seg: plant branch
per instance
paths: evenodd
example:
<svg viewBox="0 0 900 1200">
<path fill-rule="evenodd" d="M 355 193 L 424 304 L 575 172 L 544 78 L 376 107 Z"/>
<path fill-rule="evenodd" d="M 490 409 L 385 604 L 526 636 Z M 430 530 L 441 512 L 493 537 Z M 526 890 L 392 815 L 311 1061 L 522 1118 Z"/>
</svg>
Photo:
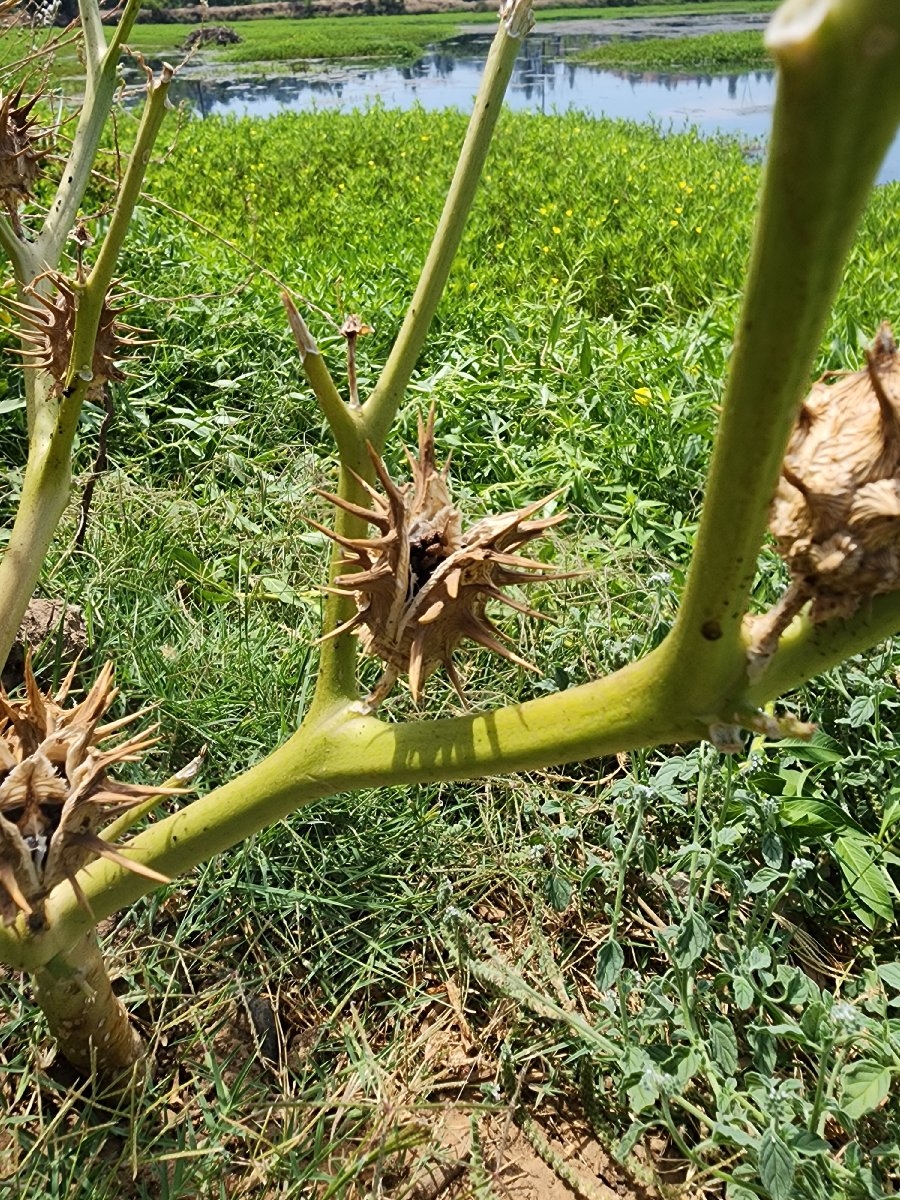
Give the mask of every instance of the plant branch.
<svg viewBox="0 0 900 1200">
<path fill-rule="evenodd" d="M 0 214 L 0 246 L 9 258 L 16 280 L 20 288 L 24 288 L 31 280 L 38 271 L 38 261 L 34 255 L 31 246 L 17 236 L 12 224 L 5 215 Z"/>
<path fill-rule="evenodd" d="M 735 668 L 735 650 L 742 647 L 741 625 L 786 445 L 838 284 L 843 264 L 875 175 L 900 119 L 900 7 L 895 0 L 788 0 L 773 20 L 766 40 L 780 67 L 776 109 L 747 285 L 695 551 L 675 631 L 686 664 L 685 685 L 689 707 L 703 691 L 727 683 Z M 746 683 L 741 670 L 729 683 L 741 689 Z"/>
<path fill-rule="evenodd" d="M 287 290 L 282 290 L 281 296 L 305 374 L 323 414 L 335 439 L 341 458 L 353 460 L 359 457 L 359 449 L 364 440 L 364 431 L 355 413 L 349 409 L 340 396 L 317 344 Z"/>
<path fill-rule="evenodd" d="M 665 644 L 644 659 L 600 681 L 485 714 L 434 721 L 416 721 L 393 725 L 357 713 L 347 702 L 310 720 L 287 742 L 264 761 L 217 790 L 141 832 L 125 846 L 125 853 L 173 878 L 317 798 L 360 788 L 479 777 L 488 773 L 534 769 L 556 763 L 704 736 L 704 724 L 686 713 L 680 702 L 680 678 L 672 672 L 672 656 Z M 61 884 L 46 902 L 47 932 L 29 937 L 23 924 L 0 930 L 0 960 L 32 970 L 63 950 L 93 923 L 67 884 Z M 154 888 L 153 882 L 110 863 L 97 861 L 79 873 L 78 881 L 98 921 Z"/>
<path fill-rule="evenodd" d="M 85 97 L 69 156 L 42 230 L 34 243 L 37 260 L 42 264 L 42 269 L 56 269 L 66 239 L 73 225 L 85 192 L 117 84 L 117 65 L 124 39 L 130 31 L 140 9 L 142 0 L 128 0 L 99 68 L 88 73 Z"/>
<path fill-rule="evenodd" d="M 78 299 L 67 378 L 60 399 L 48 391 L 43 403 L 33 405 L 34 418 L 30 432 L 30 445 L 20 502 L 6 551 L 0 563 L 0 661 L 5 661 L 40 573 L 41 567 L 58 523 L 68 501 L 71 478 L 71 449 L 83 403 L 93 381 L 93 360 L 98 327 L 111 278 L 165 110 L 166 94 L 173 70 L 165 65 L 158 80 L 148 90 L 148 98 L 108 231 L 94 267 L 84 285 L 75 289 Z"/>
<path fill-rule="evenodd" d="M 418 285 L 395 343 L 379 379 L 363 409 L 373 445 L 381 450 L 406 389 L 447 281 L 476 191 L 507 86 L 524 33 L 530 28 L 531 0 L 514 0 L 507 15 L 501 12 L 501 22 L 493 41 L 458 162 L 438 225 Z"/>
<path fill-rule="evenodd" d="M 749 686 L 746 693 L 746 703 L 756 707 L 798 686 L 856 654 L 867 651 L 900 629 L 900 593 L 894 592 L 869 600 L 852 618 L 845 620 L 838 619 L 814 625 L 805 614 L 797 617 L 782 637 L 776 650 L 760 677 Z"/>
<path fill-rule="evenodd" d="M 78 0 L 78 5 L 84 42 L 84 51 L 86 68 L 89 79 L 96 81 L 107 47 L 97 0 Z"/>
</svg>

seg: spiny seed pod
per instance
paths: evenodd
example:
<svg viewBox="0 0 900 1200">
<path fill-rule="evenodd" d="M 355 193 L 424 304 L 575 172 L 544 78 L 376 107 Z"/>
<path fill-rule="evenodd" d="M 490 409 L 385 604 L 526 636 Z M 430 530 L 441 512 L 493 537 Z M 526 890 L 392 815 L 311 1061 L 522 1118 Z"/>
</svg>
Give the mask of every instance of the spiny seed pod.
<svg viewBox="0 0 900 1200">
<path fill-rule="evenodd" d="M 10 924 L 20 910 L 34 919 L 44 897 L 62 879 L 68 879 L 84 904 L 74 873 L 98 854 L 139 873 L 167 883 L 166 878 L 116 851 L 97 834 L 115 815 L 149 796 L 177 793 L 178 789 L 126 784 L 109 777 L 108 772 L 116 763 L 135 761 L 157 741 L 154 727 L 109 747 L 103 744 L 144 714 L 140 713 L 99 724 L 117 696 L 111 663 L 104 667 L 86 698 L 72 707 L 63 708 L 72 680 L 72 671 L 53 698 L 38 689 L 28 655 L 25 666 L 25 699 L 14 700 L 0 687 L 0 918 Z"/>
<path fill-rule="evenodd" d="M 23 84 L 17 91 L 0 97 L 0 202 L 18 226 L 18 207 L 29 199 L 40 173 L 42 161 L 50 151 L 37 150 L 36 143 L 42 135 L 38 131 L 33 111 L 38 95 L 23 103 Z"/>
<path fill-rule="evenodd" d="M 861 371 L 824 376 L 805 399 L 787 448 L 780 481 L 770 513 L 770 529 L 791 573 L 791 586 L 774 610 L 753 624 L 754 656 L 768 657 L 790 620 L 808 602 L 813 623 L 854 614 L 863 599 L 900 588 L 900 361 L 889 324 L 883 323 Z"/>
<path fill-rule="evenodd" d="M 64 387 L 69 372 L 79 295 L 69 280 L 55 272 L 38 277 L 28 290 L 30 304 L 6 299 L 5 304 L 19 317 L 22 328 L 20 336 L 26 348 L 20 351 L 28 367 L 47 370 L 60 390 Z M 142 344 L 140 340 L 123 335 L 140 331 L 119 321 L 121 308 L 114 307 L 111 297 L 108 293 L 101 311 L 90 370 L 90 383 L 87 390 L 88 399 L 97 399 L 107 381 L 122 381 L 127 377 L 117 364 L 129 347 Z M 37 285 L 45 278 L 53 284 L 53 293 L 49 295 Z"/>
<path fill-rule="evenodd" d="M 550 573 L 543 563 L 512 553 L 566 518 L 565 513 L 538 520 L 531 519 L 556 493 L 515 511 L 486 517 L 464 532 L 460 514 L 451 501 L 448 486 L 449 460 L 440 471 L 435 464 L 433 408 L 426 425 L 419 421 L 419 459 L 407 452 L 413 475 L 412 482 L 397 488 L 378 454 L 369 449 L 384 496 L 359 478 L 372 503 L 369 510 L 328 492 L 318 492 L 326 500 L 349 513 L 363 518 L 379 531 L 375 538 L 347 538 L 311 522 L 346 550 L 344 563 L 354 571 L 335 578 L 335 592 L 355 598 L 357 614 L 327 637 L 355 628 L 365 653 L 380 658 L 386 665 L 384 674 L 366 703 L 371 710 L 387 695 L 400 673 L 408 673 L 412 697 L 418 702 L 425 681 L 441 663 L 462 700 L 462 687 L 452 661 L 453 650 L 466 638 L 527 669 L 538 670 L 501 641 L 502 635 L 485 615 L 486 603 L 493 598 L 526 615 L 542 618 L 541 614 L 502 592 L 501 587 L 572 577 L 568 574 Z"/>
</svg>

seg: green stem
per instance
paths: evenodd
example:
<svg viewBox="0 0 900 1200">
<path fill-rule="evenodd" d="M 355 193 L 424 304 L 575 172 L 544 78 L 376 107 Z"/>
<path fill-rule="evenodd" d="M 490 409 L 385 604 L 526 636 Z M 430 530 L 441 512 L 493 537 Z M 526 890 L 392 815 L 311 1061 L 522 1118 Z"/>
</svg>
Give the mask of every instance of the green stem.
<svg viewBox="0 0 900 1200">
<path fill-rule="evenodd" d="M 777 649 L 762 675 L 749 686 L 744 699 L 750 706 L 758 707 L 837 665 L 852 655 L 865 652 L 896 632 L 900 626 L 900 593 L 894 592 L 865 601 L 858 612 L 852 618 L 845 620 L 838 619 L 814 625 L 805 614 L 797 617 L 782 636 Z"/>
<path fill-rule="evenodd" d="M 85 296 L 102 304 L 112 279 L 117 259 L 125 240 L 138 199 L 154 145 L 166 113 L 167 93 L 174 75 L 174 69 L 167 63 L 163 63 L 159 78 L 148 78 L 147 97 L 135 141 L 117 197 L 115 206 L 106 234 L 92 270 L 85 284 Z"/>
<path fill-rule="evenodd" d="M 39 261 L 34 254 L 31 245 L 18 237 L 9 219 L 4 215 L 0 214 L 0 246 L 9 259 L 17 282 L 20 288 L 24 288 L 34 277 L 39 270 Z"/>
<path fill-rule="evenodd" d="M 345 404 L 340 395 L 315 340 L 287 291 L 283 289 L 281 297 L 301 360 L 304 372 L 337 445 L 342 461 L 354 461 L 358 459 L 360 447 L 364 444 L 365 434 L 359 415 Z"/>
<path fill-rule="evenodd" d="M 509 31 L 529 27 L 530 3 L 517 0 L 509 19 L 502 19 L 492 44 L 464 142 L 436 232 L 417 287 L 398 336 L 377 384 L 362 409 L 374 446 L 381 449 L 402 399 L 446 284 L 476 191 L 513 66 L 522 41 L 522 33 Z"/>
<path fill-rule="evenodd" d="M 645 801 L 643 789 L 637 789 L 632 828 L 626 845 L 618 863 L 619 869 L 612 913 L 610 921 L 610 928 L 606 941 L 613 941 L 617 936 L 623 905 L 627 869 L 639 837 L 643 829 L 643 821 Z"/>
<path fill-rule="evenodd" d="M 47 1019 L 50 1030 L 59 1048 L 71 1064 L 84 1074 L 97 1073 L 107 1079 L 120 1079 L 132 1071 L 144 1054 L 143 1042 L 132 1026 L 123 1002 L 114 994 L 94 930 L 90 929 L 67 951 L 56 956 L 34 972 L 35 997 Z"/>
<path fill-rule="evenodd" d="M 110 44 L 98 68 L 88 73 L 84 102 L 70 153 L 42 230 L 34 244 L 35 254 L 43 269 L 55 269 L 58 265 L 63 246 L 72 228 L 88 184 L 102 133 L 118 83 L 117 68 L 123 41 L 130 31 L 140 9 L 142 0 L 128 0 Z"/>
<path fill-rule="evenodd" d="M 71 470 L 69 449 L 59 444 L 46 427 L 52 420 L 52 414 L 40 413 L 32 437 L 17 513 L 6 550 L 0 563 L 0 661 L 5 662 L 16 636 L 27 605 L 39 577 L 44 557 L 68 501 Z"/>
<path fill-rule="evenodd" d="M 735 675 L 735 651 L 742 650 L 741 625 L 784 453 L 850 245 L 875 175 L 900 119 L 900 7 L 895 0 L 788 0 L 769 26 L 768 43 L 780 69 L 773 128 L 748 279 L 698 537 L 675 633 L 685 660 L 691 664 L 685 678 L 686 699 L 692 708 L 710 687 L 744 685 L 743 668 Z"/>
<path fill-rule="evenodd" d="M 97 0 L 78 0 L 78 5 L 84 43 L 84 55 L 87 74 L 89 79 L 96 80 L 107 48 Z"/>
<path fill-rule="evenodd" d="M 203 798 L 141 832 L 125 848 L 127 853 L 173 878 L 317 798 L 360 788 L 479 777 L 486 773 L 522 770 L 649 745 L 696 739 L 704 734 L 703 725 L 684 715 L 665 645 L 648 657 L 601 681 L 489 713 L 437 721 L 390 724 L 357 713 L 346 702 L 327 713 L 321 704 L 301 729 L 263 762 Z M 0 957 L 14 966 L 34 967 L 64 948 L 92 923 L 66 883 L 53 891 L 46 904 L 47 933 L 30 937 L 23 926 L 0 930 Z M 98 921 L 150 890 L 155 884 L 107 862 L 94 862 L 78 877 Z"/>
<path fill-rule="evenodd" d="M 91 385 L 95 341 L 106 295 L 165 110 L 166 96 L 173 69 L 165 65 L 158 80 L 152 85 L 107 234 L 93 270 L 84 285 L 76 288 L 77 304 L 67 381 L 60 398 L 54 390 L 45 389 L 41 402 L 34 404 L 29 453 L 20 501 L 7 549 L 0 564 L 0 661 L 5 662 L 40 574 L 41 566 L 69 497 L 72 446 L 83 403 Z"/>
</svg>

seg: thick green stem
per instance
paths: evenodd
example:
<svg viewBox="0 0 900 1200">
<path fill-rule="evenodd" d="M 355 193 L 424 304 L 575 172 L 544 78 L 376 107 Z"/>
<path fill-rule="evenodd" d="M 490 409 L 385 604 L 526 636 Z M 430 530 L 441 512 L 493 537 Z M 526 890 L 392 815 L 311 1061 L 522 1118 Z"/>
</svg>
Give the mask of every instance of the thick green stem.
<svg viewBox="0 0 900 1200">
<path fill-rule="evenodd" d="M 18 509 L 7 547 L 0 563 L 0 662 L 5 662 L 16 636 L 23 616 L 40 574 L 44 556 L 68 501 L 71 472 L 69 448 L 60 445 L 41 427 L 47 424 L 46 414 L 40 414 L 32 437 Z"/>
<path fill-rule="evenodd" d="M 761 676 L 746 689 L 745 700 L 750 706 L 758 707 L 837 665 L 851 656 L 870 649 L 900 629 L 900 594 L 895 592 L 866 601 L 855 616 L 847 620 L 833 620 L 816 626 L 804 615 L 796 618 L 781 639 L 778 648 Z"/>
<path fill-rule="evenodd" d="M 131 1073 L 144 1054 L 143 1042 L 132 1026 L 123 1002 L 114 994 L 94 930 L 89 928 L 69 949 L 51 959 L 34 972 L 35 995 L 59 1049 L 71 1064 L 85 1074 L 96 1073 L 108 1080 L 122 1079 Z"/>
<path fill-rule="evenodd" d="M 99 73 L 106 50 L 106 43 L 97 0 L 79 0 L 78 5 L 84 43 L 84 59 L 88 77 L 96 79 Z"/>
<path fill-rule="evenodd" d="M 476 191 L 513 66 L 525 32 L 530 28 L 530 4 L 518 0 L 508 16 L 503 17 L 492 44 L 464 142 L 439 223 L 416 290 L 400 331 L 380 378 L 363 408 L 370 438 L 377 449 L 381 449 L 402 399 L 446 284 Z"/>
<path fill-rule="evenodd" d="M 71 480 L 72 445 L 84 400 L 92 383 L 92 366 L 98 326 L 112 275 L 144 177 L 151 151 L 165 113 L 166 95 L 173 71 L 165 65 L 158 80 L 152 83 L 136 139 L 104 243 L 86 283 L 75 290 L 78 298 L 67 380 L 60 398 L 55 389 L 44 388 L 42 401 L 34 405 L 30 435 L 30 450 L 23 483 L 23 490 L 7 549 L 0 564 L 0 662 L 5 662 L 40 573 L 41 566 L 67 502 Z"/>
<path fill-rule="evenodd" d="M 306 724 L 284 745 L 263 762 L 207 796 L 145 830 L 127 844 L 126 852 L 170 877 L 178 875 L 315 799 L 358 788 L 477 777 L 489 773 L 523 770 L 650 745 L 701 738 L 705 727 L 682 710 L 667 646 L 662 646 L 648 657 L 603 680 L 486 714 L 436 721 L 390 724 L 357 713 L 346 703 Z M 0 959 L 32 970 L 65 947 L 91 924 L 91 919 L 76 901 L 68 884 L 59 885 L 45 905 L 47 932 L 29 936 L 23 924 L 0 931 Z M 154 883 L 107 862 L 95 862 L 79 874 L 79 882 L 98 920 L 152 889 Z"/>
<path fill-rule="evenodd" d="M 705 691 L 743 684 L 742 667 L 734 677 L 741 626 L 784 453 L 850 245 L 875 175 L 900 119 L 900 5 L 894 0 L 788 0 L 773 20 L 767 40 L 780 68 L 776 107 L 750 269 L 696 547 L 676 631 L 684 663 L 691 663 L 685 679 L 686 696 L 693 707 Z"/>
</svg>

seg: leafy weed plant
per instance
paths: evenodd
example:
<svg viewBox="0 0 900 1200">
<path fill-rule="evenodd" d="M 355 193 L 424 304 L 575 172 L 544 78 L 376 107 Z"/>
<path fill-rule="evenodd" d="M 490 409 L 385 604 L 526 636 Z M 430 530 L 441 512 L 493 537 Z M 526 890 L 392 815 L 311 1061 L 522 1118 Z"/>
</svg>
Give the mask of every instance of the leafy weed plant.
<svg viewBox="0 0 900 1200">
<path fill-rule="evenodd" d="M 133 926 L 108 927 L 129 996 L 151 1028 L 166 1084 L 142 1095 L 136 1120 L 97 1098 L 86 1108 L 41 1077 L 21 1041 L 35 1010 L 11 979 L 3 1084 L 14 1133 L 5 1143 L 21 1195 L 110 1193 L 181 1196 L 266 1188 L 300 1196 L 407 1193 L 446 1150 L 423 1124 L 449 1090 L 468 1115 L 560 1128 L 573 1097 L 623 1159 L 653 1129 L 663 1129 L 695 1193 L 718 1179 L 733 1198 L 880 1195 L 894 1187 L 897 963 L 893 932 L 892 645 L 809 688 L 811 711 L 832 714 L 830 737 L 775 754 L 758 738 L 748 759 L 722 764 L 712 750 L 639 751 L 500 782 L 365 793 L 292 816 L 139 905 Z M 174 764 L 210 739 L 212 783 L 276 744 L 304 707 L 324 545 L 315 533 L 297 537 L 295 520 L 323 472 L 324 426 L 304 391 L 284 387 L 288 345 L 263 279 L 217 239 L 250 231 L 255 262 L 295 281 L 320 309 L 340 313 L 346 296 L 377 328 L 360 352 L 363 383 L 386 351 L 384 327 L 399 318 L 418 244 L 416 215 L 434 223 L 443 138 L 461 134 L 459 122 L 379 114 L 334 120 L 311 138 L 305 121 L 208 127 L 209 148 L 189 131 L 149 183 L 204 178 L 231 162 L 236 183 L 227 196 L 197 195 L 203 228 L 176 216 L 139 219 L 121 269 L 161 337 L 135 388 L 115 389 L 117 421 L 84 550 L 70 548 L 71 517 L 44 580 L 86 604 L 98 651 L 118 647 L 132 703 L 159 697 Z M 733 149 L 590 122 L 507 121 L 519 158 L 491 160 L 467 251 L 456 267 L 432 348 L 421 360 L 413 394 L 441 398 L 440 435 L 464 460 L 466 509 L 543 490 L 549 470 L 576 479 L 577 561 L 597 570 L 565 588 L 559 627 L 536 634 L 543 679 L 471 664 L 475 703 L 554 692 L 649 651 L 674 618 L 673 594 L 685 570 L 747 235 L 733 220 L 748 209 L 756 174 Z M 878 311 L 895 260 L 878 221 L 896 199 L 891 189 L 876 194 L 832 324 L 823 366 L 854 361 L 861 315 Z M 383 218 L 381 259 L 369 235 L 391 143 L 432 186 L 397 192 Z M 559 138 L 583 166 L 598 160 L 589 211 L 566 202 Z M 324 235 L 312 180 L 318 175 L 342 244 L 313 275 L 307 250 Z M 311 164 L 296 223 L 287 215 L 288 162 Z M 475 1191 L 491 1186 L 480 1132 L 463 1166 Z M 89 410 L 75 462 L 83 475 L 94 460 L 97 414 Z M 428 713 L 456 712 L 453 694 L 436 689 Z M 535 226 L 512 217 L 529 193 Z M 411 711 L 402 693 L 390 706 L 398 719 Z M 151 275 L 157 300 L 136 290 Z M 490 254 L 509 242 L 508 264 Z M 501 280 L 516 306 L 497 300 Z"/>
<path fill-rule="evenodd" d="M 157 1094 L 174 1096 L 171 1119 L 154 1100 L 129 1133 L 115 1113 L 72 1107 L 45 1075 L 38 1084 L 20 1035 L 36 1011 L 17 991 L 3 1049 L 17 1133 L 9 1151 L 25 1197 L 53 1194 L 52 1162 L 73 1159 L 83 1189 L 107 1187 L 113 1163 L 118 1194 L 214 1195 L 223 1175 L 248 1188 L 256 1171 L 291 1195 L 363 1195 L 397 1112 L 411 1144 L 384 1154 L 409 1184 L 442 1157 L 436 1114 L 449 1095 L 486 1122 L 492 1112 L 532 1113 L 552 1133 L 575 1102 L 622 1157 L 656 1129 L 693 1186 L 724 1172 L 732 1195 L 850 1196 L 890 1185 L 897 1154 L 884 1101 L 896 1062 L 891 802 L 872 805 L 897 785 L 893 763 L 894 647 L 820 682 L 805 703 L 829 734 L 775 755 L 760 744 L 731 767 L 708 750 L 604 760 L 506 782 L 367 794 L 290 818 L 138 908 L 134 921 L 109 931 L 129 996 L 165 1040 Z M 191 211 L 203 227 L 146 206 L 122 264 L 125 279 L 153 277 L 157 299 L 136 299 L 139 321 L 158 333 L 136 383 L 116 389 L 117 417 L 84 551 L 51 560 L 47 584 L 85 605 L 97 657 L 114 656 L 130 703 L 158 699 L 166 739 L 153 766 L 164 776 L 208 742 L 208 786 L 275 746 L 294 725 L 310 684 L 324 546 L 320 535 L 291 533 L 314 485 L 326 481 L 328 445 L 318 412 L 290 380 L 290 347 L 272 293 L 224 243 L 252 223 L 254 254 L 328 310 L 340 311 L 334 286 L 376 326 L 359 350 L 362 382 L 382 354 L 439 207 L 449 150 L 463 131 L 460 117 L 374 112 L 188 125 L 149 178 L 152 191 Z M 537 681 L 473 658 L 466 687 L 476 705 L 582 682 L 649 649 L 648 631 L 667 627 L 689 550 L 749 231 L 734 215 L 748 212 L 758 173 L 733 145 L 571 117 L 506 117 L 416 388 L 424 403 L 438 398 L 440 442 L 454 450 L 468 511 L 514 503 L 560 477 L 571 480 L 575 545 L 591 576 L 567 585 L 556 621 L 529 650 L 547 670 Z M 853 360 L 860 322 L 872 325 L 895 262 L 886 214 L 896 202 L 896 184 L 874 194 L 820 366 Z M 370 220 L 390 144 L 409 166 L 375 241 Z M 590 206 L 568 200 L 559 144 L 587 175 Z M 328 225 L 344 238 L 341 256 L 311 257 Z M 87 425 L 79 453 L 82 473 L 93 463 L 97 432 Z M 453 693 L 438 690 L 427 711 L 453 711 Z M 503 217 L 536 195 L 529 224 Z M 451 1039 L 439 1052 L 423 1032 L 432 1022 Z M 627 1066 L 621 1093 L 607 1081 L 615 1063 Z M 451 998 L 465 979 L 463 1027 Z M 486 1048 L 452 1058 L 468 1036 Z M 233 187 L 214 187 L 230 162 Z M 517 1019 L 496 997 L 525 1005 Z M 262 1052 L 277 1045 L 274 1076 Z"/>
</svg>

